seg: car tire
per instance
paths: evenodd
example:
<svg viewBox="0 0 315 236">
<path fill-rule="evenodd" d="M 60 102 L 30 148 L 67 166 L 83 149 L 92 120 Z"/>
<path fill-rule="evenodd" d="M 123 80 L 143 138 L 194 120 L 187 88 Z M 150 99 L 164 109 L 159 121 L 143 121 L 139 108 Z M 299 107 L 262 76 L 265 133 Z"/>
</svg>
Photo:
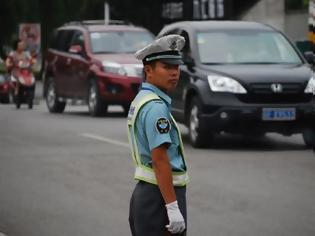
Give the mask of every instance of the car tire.
<svg viewBox="0 0 315 236">
<path fill-rule="evenodd" d="M 105 115 L 107 112 L 108 105 L 104 102 L 100 95 L 96 80 L 91 80 L 89 89 L 88 102 L 88 106 L 90 115 L 94 117 L 97 117 Z"/>
<path fill-rule="evenodd" d="M 17 93 L 15 97 L 15 104 L 17 109 L 20 109 L 22 103 L 24 98 L 23 99 L 23 95 L 24 91 L 22 87 L 20 86 Z"/>
<path fill-rule="evenodd" d="M 28 108 L 31 109 L 33 108 L 34 92 L 34 89 L 32 88 L 31 87 L 28 91 L 28 96 L 27 100 L 28 104 Z"/>
<path fill-rule="evenodd" d="M 53 81 L 51 78 L 48 82 L 47 89 L 45 97 L 47 107 L 50 113 L 61 113 L 64 111 L 66 104 L 66 102 L 60 102 L 58 99 L 58 97 L 55 90 L 55 86 Z"/>
<path fill-rule="evenodd" d="M 309 128 L 310 129 L 305 129 L 302 133 L 303 139 L 306 146 L 309 147 L 315 148 L 315 129 Z"/>
<path fill-rule="evenodd" d="M 17 94 L 15 97 L 15 104 L 17 109 L 20 109 L 21 103 L 21 98 L 20 94 Z"/>
<path fill-rule="evenodd" d="M 200 116 L 202 114 L 201 103 L 200 99 L 198 97 L 194 97 L 191 101 L 189 108 L 188 120 L 189 138 L 191 143 L 193 147 L 198 148 L 202 148 L 207 146 L 210 145 L 213 139 L 213 135 L 208 129 L 204 129 L 205 125 L 205 124 L 201 123 Z"/>
<path fill-rule="evenodd" d="M 30 97 L 28 99 L 28 108 L 31 109 L 33 108 L 33 99 L 30 94 Z"/>
</svg>

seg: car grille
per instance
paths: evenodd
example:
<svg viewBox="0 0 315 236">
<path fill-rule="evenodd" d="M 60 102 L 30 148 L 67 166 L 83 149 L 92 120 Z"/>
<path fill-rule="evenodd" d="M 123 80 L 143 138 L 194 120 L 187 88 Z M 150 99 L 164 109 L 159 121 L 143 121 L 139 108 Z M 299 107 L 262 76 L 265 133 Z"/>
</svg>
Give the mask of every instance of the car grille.
<svg viewBox="0 0 315 236">
<path fill-rule="evenodd" d="M 278 103 L 282 104 L 291 103 L 305 103 L 311 101 L 312 96 L 304 93 L 305 85 L 300 83 L 281 83 L 282 91 L 277 93 L 273 92 L 271 88 L 272 83 L 253 83 L 248 85 L 248 94 L 242 94 L 237 96 L 242 102 L 249 103 Z"/>
<path fill-rule="evenodd" d="M 303 84 L 297 83 L 281 83 L 282 89 L 282 94 L 298 94 L 302 92 L 303 92 L 304 87 Z M 254 84 L 250 84 L 250 91 L 256 94 L 271 94 L 273 93 L 271 89 L 272 83 L 252 83 Z"/>
</svg>

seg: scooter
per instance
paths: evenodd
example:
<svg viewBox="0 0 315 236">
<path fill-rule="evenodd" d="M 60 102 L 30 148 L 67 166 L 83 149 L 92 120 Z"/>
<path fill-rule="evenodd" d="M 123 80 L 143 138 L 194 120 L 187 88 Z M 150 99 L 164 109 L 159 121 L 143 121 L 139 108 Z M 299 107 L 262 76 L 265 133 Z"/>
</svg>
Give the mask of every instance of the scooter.
<svg viewBox="0 0 315 236">
<path fill-rule="evenodd" d="M 32 72 L 31 66 L 31 62 L 29 61 L 24 61 L 20 60 L 14 74 L 15 75 L 11 74 L 12 87 L 13 95 L 13 100 L 16 104 L 16 108 L 19 109 L 22 103 L 24 103 L 28 104 L 28 108 L 31 109 L 33 108 L 33 104 L 35 87 L 35 78 Z M 17 94 L 15 93 L 16 89 L 16 86 L 18 86 L 18 90 Z"/>
</svg>

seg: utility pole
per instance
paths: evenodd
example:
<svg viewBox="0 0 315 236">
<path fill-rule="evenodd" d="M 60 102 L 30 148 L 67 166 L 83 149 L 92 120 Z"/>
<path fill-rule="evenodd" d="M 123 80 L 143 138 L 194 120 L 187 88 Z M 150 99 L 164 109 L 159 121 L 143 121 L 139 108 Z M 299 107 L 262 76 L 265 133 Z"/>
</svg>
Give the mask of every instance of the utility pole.
<svg viewBox="0 0 315 236">
<path fill-rule="evenodd" d="M 104 5 L 104 22 L 105 24 L 109 24 L 110 18 L 110 7 L 109 5 L 105 0 Z"/>
</svg>

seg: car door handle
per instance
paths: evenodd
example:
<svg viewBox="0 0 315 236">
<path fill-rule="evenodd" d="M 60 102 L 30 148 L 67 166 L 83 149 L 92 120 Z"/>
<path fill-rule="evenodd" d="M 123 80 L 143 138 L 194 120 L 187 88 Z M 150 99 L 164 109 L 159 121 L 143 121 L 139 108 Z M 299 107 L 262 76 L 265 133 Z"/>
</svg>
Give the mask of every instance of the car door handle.
<svg viewBox="0 0 315 236">
<path fill-rule="evenodd" d="M 66 65 L 70 65 L 71 63 L 71 59 L 69 58 L 67 58 L 66 63 Z"/>
</svg>

